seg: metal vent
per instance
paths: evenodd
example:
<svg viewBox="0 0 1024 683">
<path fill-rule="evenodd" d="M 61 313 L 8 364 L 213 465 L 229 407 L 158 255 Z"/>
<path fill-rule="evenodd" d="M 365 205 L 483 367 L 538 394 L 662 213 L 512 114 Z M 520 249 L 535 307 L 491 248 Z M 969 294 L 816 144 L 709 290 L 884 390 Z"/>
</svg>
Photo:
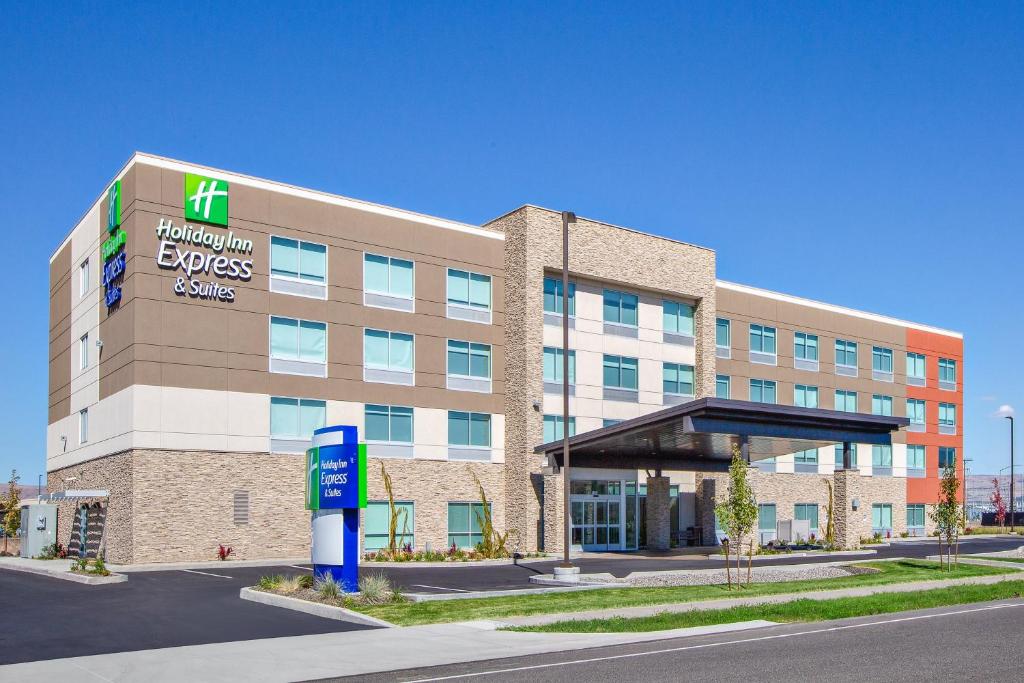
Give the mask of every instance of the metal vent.
<svg viewBox="0 0 1024 683">
<path fill-rule="evenodd" d="M 247 525 L 249 522 L 249 491 L 233 491 L 233 522 L 237 525 Z"/>
</svg>

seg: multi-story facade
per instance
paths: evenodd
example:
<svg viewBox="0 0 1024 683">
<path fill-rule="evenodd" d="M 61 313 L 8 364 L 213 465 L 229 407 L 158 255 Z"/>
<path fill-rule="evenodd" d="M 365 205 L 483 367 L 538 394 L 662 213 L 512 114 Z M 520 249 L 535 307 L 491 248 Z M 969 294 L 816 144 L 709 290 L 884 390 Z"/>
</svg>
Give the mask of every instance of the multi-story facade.
<svg viewBox="0 0 1024 683">
<path fill-rule="evenodd" d="M 303 506 L 303 453 L 313 428 L 326 424 L 355 424 L 368 445 L 370 506 L 364 516 L 364 548 L 380 547 L 386 533 L 384 471 L 403 510 L 405 541 L 418 548 L 473 544 L 479 537 L 480 490 L 486 492 L 497 528 L 509 530 L 515 549 L 560 548 L 557 481 L 533 447 L 561 437 L 561 373 L 568 369 L 572 385 L 570 433 L 588 431 L 696 398 L 718 396 L 912 416 L 912 427 L 889 448 L 861 446 L 858 460 L 870 530 L 926 532 L 929 518 L 915 507 L 935 503 L 939 458 L 962 464 L 962 338 L 955 333 L 717 281 L 714 251 L 581 218 L 571 230 L 570 356 L 566 364 L 561 353 L 560 214 L 528 205 L 479 227 L 138 153 L 125 167 L 51 257 L 50 389 L 47 466 L 50 491 L 77 490 L 93 498 L 63 505 L 60 536 L 74 541 L 94 519 L 81 508 L 103 509 L 103 544 L 112 562 L 207 559 L 222 542 L 242 557 L 297 557 L 308 553 L 309 521 Z M 582 470 L 573 473 L 574 537 L 587 549 L 630 549 L 643 544 L 644 485 L 638 471 Z M 825 450 L 782 457 L 755 476 L 766 532 L 773 518 L 823 516 L 824 474 L 831 471 L 834 456 Z M 714 533 L 701 473 L 667 472 L 672 484 L 674 531 L 703 526 L 706 540 Z"/>
</svg>

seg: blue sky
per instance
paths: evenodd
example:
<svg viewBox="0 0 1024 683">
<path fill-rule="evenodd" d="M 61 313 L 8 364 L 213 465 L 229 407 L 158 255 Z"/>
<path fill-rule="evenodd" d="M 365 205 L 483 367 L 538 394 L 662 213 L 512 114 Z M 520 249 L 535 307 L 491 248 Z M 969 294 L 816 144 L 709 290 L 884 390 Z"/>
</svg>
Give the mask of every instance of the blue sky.
<svg viewBox="0 0 1024 683">
<path fill-rule="evenodd" d="M 122 3 L 118 5 L 13 4 L 5 8 L 0 33 L 0 123 L 6 162 L 0 166 L 0 222 L 17 246 L 8 265 L 8 331 L 0 342 L 3 361 L 0 472 L 16 466 L 29 484 L 43 471 L 47 396 L 47 260 L 55 247 L 116 170 L 137 149 L 478 224 L 524 203 L 537 203 L 715 248 L 722 278 L 960 330 L 966 334 L 966 450 L 974 471 L 995 471 L 1006 463 L 1006 423 L 991 416 L 1000 404 L 1021 403 L 1022 372 L 1013 341 L 1024 338 L 1020 269 L 1024 207 L 1024 6 L 1018 3 L 682 4 L 629 11 L 624 3 L 314 4 L 285 9 L 227 3 Z"/>
</svg>

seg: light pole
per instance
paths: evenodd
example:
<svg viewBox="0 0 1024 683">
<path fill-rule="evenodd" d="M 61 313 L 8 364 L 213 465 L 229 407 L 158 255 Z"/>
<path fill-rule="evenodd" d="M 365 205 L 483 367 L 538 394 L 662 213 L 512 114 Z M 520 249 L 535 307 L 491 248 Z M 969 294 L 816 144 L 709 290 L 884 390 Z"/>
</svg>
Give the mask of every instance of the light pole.
<svg viewBox="0 0 1024 683">
<path fill-rule="evenodd" d="M 569 340 L 569 224 L 575 224 L 577 218 L 573 212 L 563 211 L 561 215 L 562 219 L 562 322 L 563 342 L 562 346 L 563 402 L 563 514 L 564 524 L 563 561 L 561 567 L 568 570 L 573 566 L 570 560 L 571 536 L 572 521 L 571 516 L 570 491 L 569 402 L 569 373 L 570 363 Z"/>
<path fill-rule="evenodd" d="M 1015 493 L 1014 486 L 1014 417 L 1010 415 L 1003 416 L 1010 421 L 1010 509 L 1011 533 L 1015 533 L 1015 504 L 1014 497 Z"/>
</svg>

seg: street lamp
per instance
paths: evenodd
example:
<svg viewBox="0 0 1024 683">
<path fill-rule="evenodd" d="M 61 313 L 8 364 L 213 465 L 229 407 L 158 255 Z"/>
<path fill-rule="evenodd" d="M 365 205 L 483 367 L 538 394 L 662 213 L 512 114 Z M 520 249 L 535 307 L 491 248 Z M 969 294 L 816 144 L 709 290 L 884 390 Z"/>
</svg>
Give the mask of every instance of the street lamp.
<svg viewBox="0 0 1024 683">
<path fill-rule="evenodd" d="M 573 566 L 570 560 L 571 537 L 570 468 L 569 425 L 569 371 L 570 363 L 569 340 L 569 224 L 575 224 L 577 218 L 573 212 L 563 211 L 561 215 L 562 221 L 562 322 L 563 342 L 562 346 L 563 402 L 563 499 L 564 538 L 563 545 L 563 561 L 561 566 L 565 574 L 570 574 Z"/>
<path fill-rule="evenodd" d="M 1011 533 L 1015 533 L 1015 502 L 1014 497 L 1015 493 L 1014 488 L 1014 418 L 1011 414 L 1003 416 L 1010 421 L 1010 509 Z"/>
</svg>

